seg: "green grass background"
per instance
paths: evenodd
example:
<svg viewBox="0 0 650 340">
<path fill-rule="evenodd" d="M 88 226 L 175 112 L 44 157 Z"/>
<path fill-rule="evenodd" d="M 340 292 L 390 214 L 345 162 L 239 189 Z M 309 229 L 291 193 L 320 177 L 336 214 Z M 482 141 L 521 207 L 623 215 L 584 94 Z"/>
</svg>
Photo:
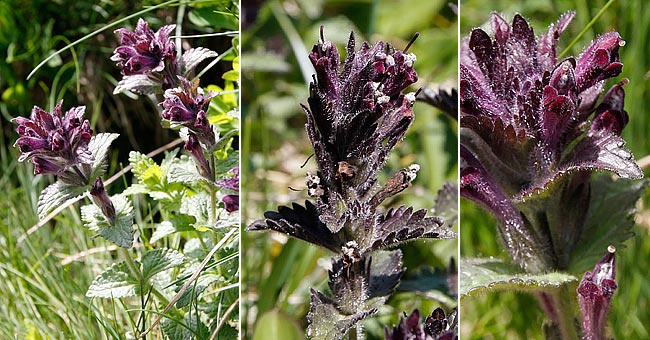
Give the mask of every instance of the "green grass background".
<svg viewBox="0 0 650 340">
<path fill-rule="evenodd" d="M 616 29 L 627 43 L 620 51 L 620 57 L 624 65 L 623 73 L 610 83 L 626 77 L 631 81 L 625 88 L 626 94 L 625 110 L 630 114 L 630 122 L 623 134 L 637 160 L 650 154 L 650 110 L 646 107 L 650 97 L 650 44 L 647 37 L 650 30 L 650 3 L 642 0 L 613 1 L 610 6 L 585 35 L 572 48 L 569 54 L 577 56 L 597 35 Z M 625 242 L 627 247 L 617 250 L 617 278 L 619 287 L 614 296 L 609 322 L 610 335 L 616 339 L 650 339 L 650 281 L 647 276 L 650 271 L 650 226 L 647 207 L 648 197 L 647 192 L 639 204 L 636 225 L 633 229 L 637 236 Z M 541 328 L 545 316 L 533 296 L 521 293 L 501 292 L 461 300 L 461 335 L 463 339 L 543 339 Z M 569 10 L 576 10 L 576 16 L 559 42 L 559 51 L 563 50 L 606 4 L 605 0 L 547 1 L 490 1 L 470 0 L 461 2 L 460 35 L 465 38 L 473 27 L 484 27 L 492 10 L 500 13 L 510 22 L 515 13 L 520 13 L 532 23 L 537 36 L 543 32 L 549 23 L 555 22 L 560 15 Z M 495 256 L 507 258 L 497 239 L 494 219 L 467 201 L 461 199 L 461 256 Z"/>
<path fill-rule="evenodd" d="M 403 48 L 416 31 L 422 33 L 410 50 L 419 57 L 415 65 L 420 80 L 411 90 L 426 86 L 455 86 L 457 77 L 457 17 L 445 1 L 316 1 L 269 1 L 259 9 L 258 16 L 242 27 L 242 105 L 243 119 L 242 150 L 243 220 L 246 224 L 263 217 L 263 212 L 291 202 L 304 202 L 307 197 L 304 181 L 305 172 L 316 170 L 313 158 L 302 168 L 312 151 L 304 130 L 305 116 L 299 105 L 306 102 L 311 70 L 301 71 L 300 62 L 308 63 L 307 53 L 317 41 L 319 28 L 323 24 L 325 38 L 335 41 L 342 53 L 351 30 L 355 31 L 358 47 L 363 40 L 387 40 L 398 49 Z M 284 335 L 303 339 L 309 305 L 309 286 L 325 292 L 327 279 L 325 267 L 331 255 L 311 245 L 271 232 L 242 232 L 242 283 L 243 301 L 242 324 L 243 338 L 263 339 L 270 334 L 254 333 L 260 319 L 273 324 L 270 320 L 279 320 L 287 331 Z M 419 208 L 432 208 L 435 194 L 445 181 L 457 179 L 457 143 L 456 122 L 425 103 L 416 103 L 415 120 L 405 139 L 397 148 L 387 165 L 383 177 L 413 163 L 420 164 L 421 170 L 413 186 L 398 196 L 388 205 L 409 204 Z M 406 267 L 413 270 L 424 265 L 439 267 L 447 266 L 451 257 L 457 257 L 457 241 L 422 241 L 404 247 Z M 392 325 L 403 311 L 409 312 L 416 306 L 429 313 L 439 304 L 408 294 L 397 294 L 376 318 L 365 324 L 371 338 L 383 337 L 383 325 Z M 243 10 L 248 10 L 245 0 Z"/>
</svg>

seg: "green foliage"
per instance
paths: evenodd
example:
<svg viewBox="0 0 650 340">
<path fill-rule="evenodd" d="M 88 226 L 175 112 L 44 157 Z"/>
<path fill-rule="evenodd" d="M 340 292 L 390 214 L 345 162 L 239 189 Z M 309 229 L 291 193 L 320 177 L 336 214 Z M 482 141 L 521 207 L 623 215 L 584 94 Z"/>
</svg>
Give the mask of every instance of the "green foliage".
<svg viewBox="0 0 650 340">
<path fill-rule="evenodd" d="M 121 0 L 104 3 L 81 1 L 66 3 L 8 1 L 0 4 L 0 69 L 1 114 L 0 125 L 0 189 L 9 196 L 0 202 L 0 278 L 0 289 L 13 303 L 0 306 L 0 338 L 59 339 L 120 339 L 143 332 L 161 314 L 162 324 L 153 329 L 154 337 L 189 338 L 189 334 L 199 334 L 201 339 L 237 339 L 238 239 L 232 231 L 238 215 L 225 212 L 219 200 L 227 192 L 204 180 L 190 179 L 179 182 L 169 180 L 172 166 L 180 164 L 177 151 L 168 153 L 164 159 L 146 157 L 143 153 L 170 142 L 172 137 L 160 124 L 160 98 L 112 95 L 120 71 L 109 58 L 119 39 L 112 31 L 119 26 L 133 27 L 136 17 L 143 17 L 155 28 L 165 23 L 160 18 L 174 18 L 184 36 L 177 39 L 177 47 L 206 47 L 219 54 L 209 62 L 188 61 L 207 82 L 201 86 L 221 92 L 211 102 L 208 117 L 223 138 L 214 154 L 221 166 L 219 176 L 224 177 L 236 163 L 239 116 L 239 85 L 233 78 L 232 67 L 238 67 L 237 35 L 238 5 L 232 1 L 205 2 L 151 1 L 136 3 Z M 129 150 L 143 150 L 135 156 L 133 178 L 128 172 L 118 180 L 105 180 L 106 188 L 116 195 L 110 196 L 118 216 L 111 226 L 97 207 L 90 205 L 79 208 L 68 203 L 85 193 L 90 186 L 70 186 L 59 181 L 51 184 L 38 201 L 48 179 L 29 175 L 32 169 L 17 161 L 17 151 L 10 146 L 15 139 L 14 126 L 8 121 L 18 115 L 26 116 L 34 105 L 50 109 L 60 98 L 86 107 L 93 131 L 120 131 L 121 139 L 115 133 L 96 133 L 88 146 L 96 158 L 88 177 L 91 182 L 107 173 L 114 174 L 126 165 Z M 192 226 L 197 219 L 180 212 L 183 198 L 208 193 L 212 220 L 205 222 L 212 228 L 199 231 Z M 189 19 L 199 12 L 214 13 L 228 19 L 227 25 L 206 21 L 198 25 Z M 178 293 L 180 302 L 164 314 L 160 313 Z M 35 223 L 56 207 L 58 213 L 52 220 Z M 33 67 L 63 48 L 37 70 Z M 138 13 L 133 18 L 124 20 L 125 13 Z M 213 20 L 214 16 L 204 15 L 205 20 Z M 235 30 L 222 35 L 224 29 Z"/>
<path fill-rule="evenodd" d="M 577 277 L 565 273 L 557 272 L 536 275 L 523 272 L 518 266 L 497 259 L 489 258 L 467 258 L 461 260 L 460 266 L 461 270 L 459 278 L 460 285 L 459 286 L 461 298 L 472 297 L 473 295 L 499 291 L 525 291 L 529 292 L 542 291 L 551 288 L 558 288 L 566 284 L 579 281 Z"/>
<path fill-rule="evenodd" d="M 119 246 L 125 248 L 130 248 L 133 243 L 133 208 L 131 203 L 127 198 L 122 195 L 117 195 L 110 198 L 115 208 L 116 217 L 113 225 L 109 222 L 102 212 L 100 208 L 93 204 L 87 205 L 81 207 L 81 215 L 85 227 L 92 231 L 97 232 L 95 237 L 100 236 L 109 241 L 114 243 Z"/>
<path fill-rule="evenodd" d="M 38 215 L 40 219 L 46 216 L 50 211 L 59 206 L 67 200 L 78 197 L 86 192 L 88 188 L 84 186 L 79 186 L 65 183 L 58 181 L 46 187 L 40 194 L 38 201 Z"/>
<path fill-rule="evenodd" d="M 648 181 L 633 181 L 620 179 L 616 180 L 605 173 L 592 179 L 591 185 L 592 189 L 590 206 L 585 224 L 585 231 L 572 255 L 572 259 L 569 270 L 573 273 L 582 273 L 593 270 L 593 266 L 604 256 L 604 250 L 612 244 L 616 249 L 623 248 L 623 242 L 635 234 L 630 230 L 634 223 L 634 213 L 636 209 L 636 204 L 648 184 Z"/>
</svg>

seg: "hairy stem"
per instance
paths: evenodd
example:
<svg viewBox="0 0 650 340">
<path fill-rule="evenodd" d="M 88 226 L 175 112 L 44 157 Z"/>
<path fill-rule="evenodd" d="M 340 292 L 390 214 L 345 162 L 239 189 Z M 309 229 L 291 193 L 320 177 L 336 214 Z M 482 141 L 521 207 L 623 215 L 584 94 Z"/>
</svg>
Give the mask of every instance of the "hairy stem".
<svg viewBox="0 0 650 340">
<path fill-rule="evenodd" d="M 554 339 L 567 340 L 580 339 L 576 325 L 576 318 L 574 314 L 574 303 L 575 297 L 571 290 L 567 287 L 563 287 L 544 292 L 538 293 L 538 298 L 542 307 L 550 321 L 550 327 L 546 327 L 546 339 Z"/>
</svg>

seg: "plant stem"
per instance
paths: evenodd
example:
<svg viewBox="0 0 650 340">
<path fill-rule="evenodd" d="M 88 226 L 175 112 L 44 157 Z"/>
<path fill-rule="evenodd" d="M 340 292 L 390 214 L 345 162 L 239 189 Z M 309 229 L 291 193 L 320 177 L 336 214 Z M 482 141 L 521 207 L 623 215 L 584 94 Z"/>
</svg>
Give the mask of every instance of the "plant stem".
<svg viewBox="0 0 650 340">
<path fill-rule="evenodd" d="M 538 295 L 540 303 L 552 324 L 551 327 L 555 330 L 555 334 L 559 335 L 560 339 L 567 340 L 579 339 L 578 331 L 576 327 L 576 319 L 574 313 L 574 304 L 575 296 L 567 286 L 540 293 Z"/>
<path fill-rule="evenodd" d="M 217 203 L 215 182 L 216 180 L 216 159 L 214 155 L 214 151 L 209 150 L 209 156 L 208 163 L 210 167 L 211 178 L 210 185 L 210 189 L 211 207 L 210 222 L 213 226 L 216 222 L 216 209 Z"/>
</svg>

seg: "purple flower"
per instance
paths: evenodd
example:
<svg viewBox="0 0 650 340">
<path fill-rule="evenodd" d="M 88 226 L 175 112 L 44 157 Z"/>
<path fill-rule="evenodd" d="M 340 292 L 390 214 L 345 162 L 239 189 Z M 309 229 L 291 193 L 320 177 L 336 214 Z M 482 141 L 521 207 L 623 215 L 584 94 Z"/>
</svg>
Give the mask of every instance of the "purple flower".
<svg viewBox="0 0 650 340">
<path fill-rule="evenodd" d="M 607 319 L 607 315 L 612 297 L 617 287 L 615 279 L 615 247 L 609 246 L 607 254 L 597 263 L 592 272 L 586 272 L 583 277 L 577 289 L 580 308 L 582 314 L 583 332 L 583 339 L 590 340 L 602 340 L 606 339 L 604 332 Z"/>
<path fill-rule="evenodd" d="M 116 212 L 114 206 L 107 193 L 104 187 L 103 181 L 98 177 L 91 187 L 90 191 L 91 197 L 96 206 L 98 206 L 106 218 L 110 225 L 114 225 L 116 216 Z"/>
<path fill-rule="evenodd" d="M 199 142 L 195 134 L 189 133 L 188 139 L 184 145 L 184 147 L 194 158 L 196 162 L 197 168 L 200 174 L 205 178 L 209 180 L 213 180 L 212 170 L 205 156 L 204 151 Z"/>
<path fill-rule="evenodd" d="M 594 170 L 610 170 L 624 178 L 639 178 L 643 175 L 620 135 L 629 118 L 623 108 L 625 79 L 612 87 L 597 106 L 598 99 L 603 89 L 604 80 L 620 74 L 622 67 L 619 57 L 619 49 L 625 43 L 615 31 L 598 36 L 577 58 L 569 57 L 557 61 L 555 44 L 575 14 L 570 11 L 549 27 L 546 33 L 536 38 L 532 29 L 524 18 L 516 14 L 511 26 L 497 14 L 493 14 L 490 21 L 494 36 L 490 37 L 485 31 L 476 28 L 462 44 L 460 72 L 461 138 L 461 195 L 477 202 L 498 217 L 502 237 L 511 256 L 523 267 L 532 272 L 567 268 L 573 247 L 580 237 L 590 200 L 590 177 Z"/>
<path fill-rule="evenodd" d="M 118 29 L 114 32 L 121 35 L 121 45 L 115 49 L 114 54 L 110 59 L 118 62 L 122 75 L 126 76 L 142 74 L 153 72 L 161 73 L 167 68 L 167 72 L 172 75 L 178 73 L 178 67 L 176 63 L 176 49 L 175 45 L 170 38 L 170 34 L 174 29 L 176 25 L 171 25 L 163 26 L 156 32 L 150 29 L 148 23 L 140 18 L 134 31 L 123 28 Z M 173 78 L 171 84 L 177 82 Z"/>
<path fill-rule="evenodd" d="M 229 212 L 233 212 L 239 210 L 239 195 L 225 195 L 222 199 L 225 205 L 225 209 Z"/>
<path fill-rule="evenodd" d="M 116 48 L 111 60 L 118 62 L 123 78 L 115 88 L 114 93 L 118 93 L 127 90 L 140 94 L 159 93 L 165 90 L 181 85 L 181 78 L 189 78 L 194 69 L 205 59 L 217 56 L 217 53 L 203 47 L 191 48 L 178 57 L 176 47 L 170 36 L 171 32 L 175 29 L 175 25 L 164 26 L 154 33 L 143 19 L 139 19 L 135 31 L 122 28 L 114 31 L 121 35 L 121 46 Z"/>
<path fill-rule="evenodd" d="M 415 98 L 414 93 L 402 94 L 402 91 L 419 79 L 413 67 L 416 58 L 413 54 L 394 49 L 381 41 L 371 46 L 365 41 L 356 52 L 354 34 L 350 36 L 347 48 L 347 56 L 342 66 L 337 46 L 324 38 L 321 28 L 321 37 L 308 56 L 316 71 L 316 77 L 310 87 L 309 107 L 303 107 L 307 114 L 307 131 L 314 148 L 323 190 L 321 200 L 335 202 L 339 197 L 364 196 L 375 186 L 377 174 L 383 166 L 390 152 L 403 137 L 414 118 L 412 108 Z"/>
<path fill-rule="evenodd" d="M 91 165 L 94 159 L 88 147 L 93 132 L 90 128 L 89 120 L 83 120 L 85 106 L 75 107 L 62 114 L 61 109 L 63 101 L 61 100 L 55 107 L 53 113 L 47 112 L 40 108 L 35 106 L 32 111 L 31 118 L 20 117 L 14 118 L 18 125 L 16 130 L 20 136 L 15 143 L 23 154 L 19 157 L 19 161 L 31 159 L 35 166 L 34 174 L 53 174 L 58 175 L 63 179 L 69 177 L 64 173 L 69 171 L 72 178 L 76 176 L 71 167 L 77 165 Z"/>
<path fill-rule="evenodd" d="M 321 28 L 321 37 L 308 56 L 317 72 L 310 86 L 309 107 L 303 106 L 307 116 L 306 130 L 313 146 L 318 168 L 317 174 L 307 174 L 308 193 L 316 198 L 316 203 L 307 200 L 304 206 L 295 203 L 290 207 L 279 207 L 277 212 L 267 211 L 264 219 L 253 222 L 247 230 L 275 230 L 323 247 L 337 253 L 341 253 L 347 240 L 357 242 L 361 255 L 420 238 L 455 238 L 455 234 L 437 217 L 427 216 L 426 210 L 403 206 L 380 213 L 376 209 L 385 200 L 408 188 L 416 177 L 420 165 L 414 164 L 393 174 L 381 188 L 376 177 L 385 164 L 390 152 L 403 137 L 414 118 L 412 107 L 415 100 L 415 93 L 401 93 L 418 78 L 413 66 L 416 58 L 413 54 L 397 50 L 380 41 L 372 46 L 365 41 L 357 51 L 352 33 L 347 46 L 347 57 L 342 64 L 336 45 L 324 39 Z"/>
<path fill-rule="evenodd" d="M 217 181 L 217 185 L 222 188 L 230 190 L 239 193 L 239 170 L 237 166 L 231 170 L 234 174 L 234 176 Z M 228 194 L 223 197 L 222 200 L 224 203 L 228 212 L 231 212 L 239 210 L 239 194 Z"/>
<path fill-rule="evenodd" d="M 209 150 L 215 143 L 215 135 L 211 125 L 208 120 L 206 114 L 211 98 L 215 96 L 213 92 L 204 93 L 202 89 L 198 87 L 198 83 L 192 83 L 181 77 L 181 87 L 166 90 L 164 96 L 162 117 L 174 123 L 182 125 L 186 127 L 197 136 L 198 140 Z"/>
</svg>

